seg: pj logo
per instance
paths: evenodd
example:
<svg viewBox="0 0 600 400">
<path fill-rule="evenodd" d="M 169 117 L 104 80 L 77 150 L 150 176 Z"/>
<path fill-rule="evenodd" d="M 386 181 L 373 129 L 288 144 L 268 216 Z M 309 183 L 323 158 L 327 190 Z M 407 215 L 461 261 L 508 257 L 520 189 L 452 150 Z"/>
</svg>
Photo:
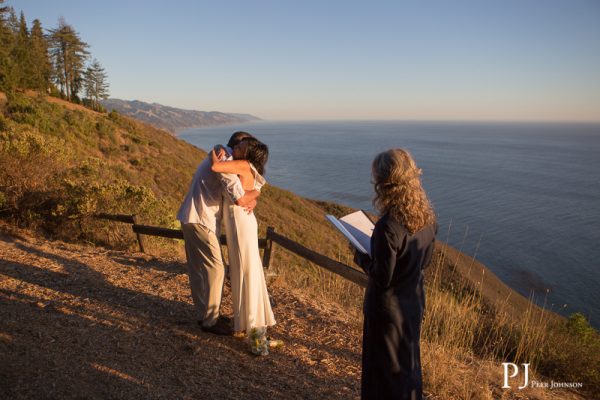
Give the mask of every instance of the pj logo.
<svg viewBox="0 0 600 400">
<path fill-rule="evenodd" d="M 519 372 L 519 366 L 513 363 L 502 363 L 503 368 L 504 372 L 504 384 L 502 387 L 504 390 L 512 387 L 508 384 L 509 378 L 513 378 L 518 376 Z M 522 365 L 524 369 L 524 381 L 523 385 L 518 387 L 519 391 L 520 390 L 528 386 L 529 376 L 528 377 L 529 371 L 529 363 L 523 363 Z M 509 376 L 509 366 L 512 371 Z"/>
</svg>

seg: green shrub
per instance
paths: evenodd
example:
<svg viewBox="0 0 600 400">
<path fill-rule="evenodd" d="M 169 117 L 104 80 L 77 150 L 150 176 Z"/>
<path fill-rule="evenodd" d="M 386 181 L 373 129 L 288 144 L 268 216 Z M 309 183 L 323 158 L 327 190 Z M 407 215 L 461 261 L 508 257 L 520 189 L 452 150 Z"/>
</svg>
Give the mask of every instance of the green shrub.
<svg viewBox="0 0 600 400">
<path fill-rule="evenodd" d="M 554 324 L 548 327 L 548 336 L 540 350 L 542 356 L 537 367 L 538 371 L 556 381 L 573 382 L 580 382 L 584 384 L 583 391 L 591 391 L 600 386 L 600 338 L 597 331 L 592 328 L 584 316 L 579 313 L 572 314 L 568 321 Z"/>
<path fill-rule="evenodd" d="M 95 124 L 96 131 L 100 139 L 108 139 L 112 144 L 116 144 L 115 128 L 114 124 L 109 123 L 107 120 L 101 119 Z"/>
<path fill-rule="evenodd" d="M 50 96 L 63 99 L 64 97 L 61 92 L 60 92 L 56 86 L 52 85 L 50 91 Z"/>
<path fill-rule="evenodd" d="M 108 114 L 109 119 L 114 122 L 118 122 L 120 119 L 120 114 L 115 110 L 111 110 Z"/>
<path fill-rule="evenodd" d="M 120 214 L 131 214 L 144 216 L 145 220 L 150 221 L 154 224 L 163 226 L 172 220 L 171 214 L 164 201 L 158 199 L 150 189 L 144 186 L 135 185 L 123 179 L 117 179 L 108 182 L 86 179 L 82 177 L 78 179 L 64 179 L 61 184 L 60 193 L 61 202 L 54 207 L 52 214 L 54 221 L 54 231 L 61 236 L 73 237 L 73 221 L 85 220 L 84 224 L 75 225 L 79 238 L 98 243 L 106 243 L 105 237 L 110 236 L 110 230 L 115 229 L 114 223 L 110 224 L 89 218 L 97 213 Z M 133 244 L 131 235 L 125 235 L 119 238 L 113 238 L 111 245 L 129 245 Z"/>
<path fill-rule="evenodd" d="M 126 135 L 133 143 L 138 144 L 145 145 L 149 145 L 150 142 L 147 140 L 136 134 L 132 134 L 130 133 Z"/>
<path fill-rule="evenodd" d="M 0 132 L 0 152 L 6 156 L 14 157 L 23 162 L 30 161 L 35 162 L 39 158 L 49 158 L 61 163 L 68 156 L 69 152 L 64 140 L 52 137 L 42 135 L 34 129 L 25 129 L 24 130 Z"/>
<path fill-rule="evenodd" d="M 0 132 L 0 187 L 3 191 L 3 209 L 17 220 L 23 223 L 31 222 L 37 218 L 34 211 L 39 208 L 43 208 L 48 198 L 44 195 L 51 188 L 53 179 L 65 169 L 70 158 L 70 152 L 64 141 L 54 137 L 41 135 L 38 131 L 27 126 L 24 130 L 21 126 L 21 130 Z"/>
<path fill-rule="evenodd" d="M 35 105 L 33 100 L 25 97 L 16 97 L 17 100 L 9 102 L 8 112 L 13 120 L 19 123 L 28 124 L 26 125 L 36 126 L 38 119 Z"/>
<path fill-rule="evenodd" d="M 19 94 L 12 94 L 9 98 L 8 106 L 7 110 L 14 119 L 19 119 L 22 115 L 27 114 L 33 114 L 35 111 L 35 100 L 29 97 Z"/>
<path fill-rule="evenodd" d="M 589 323 L 583 314 L 579 313 L 575 313 L 570 316 L 566 326 L 568 331 L 578 342 L 587 343 L 593 342 L 595 338 L 597 341 L 597 333 L 593 327 L 591 327 Z"/>
<path fill-rule="evenodd" d="M 8 123 L 5 117 L 0 112 L 0 132 L 4 131 L 8 129 Z"/>
</svg>

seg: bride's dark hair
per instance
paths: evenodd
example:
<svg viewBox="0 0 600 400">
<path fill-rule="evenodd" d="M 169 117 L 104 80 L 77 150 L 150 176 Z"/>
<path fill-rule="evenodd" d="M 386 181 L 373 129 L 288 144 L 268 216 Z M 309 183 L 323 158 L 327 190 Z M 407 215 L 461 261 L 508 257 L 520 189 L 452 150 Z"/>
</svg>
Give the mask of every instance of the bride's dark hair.
<svg viewBox="0 0 600 400">
<path fill-rule="evenodd" d="M 247 143 L 246 154 L 244 158 L 253 165 L 259 174 L 264 175 L 265 173 L 265 167 L 268 160 L 268 152 L 269 154 L 268 146 L 260 141 L 253 137 L 248 137 L 241 140 Z"/>
</svg>

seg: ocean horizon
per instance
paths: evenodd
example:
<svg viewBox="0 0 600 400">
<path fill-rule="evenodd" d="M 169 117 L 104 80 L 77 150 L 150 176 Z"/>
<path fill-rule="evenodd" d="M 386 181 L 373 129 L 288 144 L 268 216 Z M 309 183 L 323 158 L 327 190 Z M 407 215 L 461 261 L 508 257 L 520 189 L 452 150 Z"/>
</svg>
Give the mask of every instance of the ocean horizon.
<svg viewBox="0 0 600 400">
<path fill-rule="evenodd" d="M 582 312 L 596 328 L 600 325 L 600 296 L 596 288 L 600 278 L 600 145 L 600 123 L 580 122 L 385 121 L 262 121 L 249 124 L 187 129 L 177 136 L 207 151 L 216 143 L 225 143 L 234 131 L 245 129 L 270 146 L 270 155 L 266 176 L 269 183 L 308 198 L 336 202 L 352 207 L 373 211 L 370 165 L 376 154 L 389 148 L 402 147 L 410 151 L 423 172 L 422 180 L 438 216 L 439 229 L 438 238 L 483 263 L 510 287 L 539 304 L 564 315 Z"/>
</svg>

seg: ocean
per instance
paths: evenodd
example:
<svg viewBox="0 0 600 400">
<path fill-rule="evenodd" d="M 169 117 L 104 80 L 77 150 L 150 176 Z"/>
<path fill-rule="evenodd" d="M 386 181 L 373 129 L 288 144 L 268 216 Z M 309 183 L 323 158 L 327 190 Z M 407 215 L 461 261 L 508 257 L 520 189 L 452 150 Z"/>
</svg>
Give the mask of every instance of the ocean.
<svg viewBox="0 0 600 400">
<path fill-rule="evenodd" d="M 488 267 L 508 285 L 526 297 L 532 295 L 537 303 L 565 315 L 580 311 L 598 328 L 600 323 L 600 124 L 439 122 L 371 121 L 303 122 L 262 122 L 236 126 L 225 126 L 185 130 L 179 137 L 207 151 L 217 143 L 225 143 L 235 130 L 249 131 L 270 147 L 270 155 L 266 176 L 269 183 L 308 198 L 331 201 L 373 211 L 370 164 L 377 153 L 394 147 L 403 147 L 410 151 L 423 172 L 423 183 L 438 215 L 439 231 L 438 238 L 474 257 Z"/>
</svg>

